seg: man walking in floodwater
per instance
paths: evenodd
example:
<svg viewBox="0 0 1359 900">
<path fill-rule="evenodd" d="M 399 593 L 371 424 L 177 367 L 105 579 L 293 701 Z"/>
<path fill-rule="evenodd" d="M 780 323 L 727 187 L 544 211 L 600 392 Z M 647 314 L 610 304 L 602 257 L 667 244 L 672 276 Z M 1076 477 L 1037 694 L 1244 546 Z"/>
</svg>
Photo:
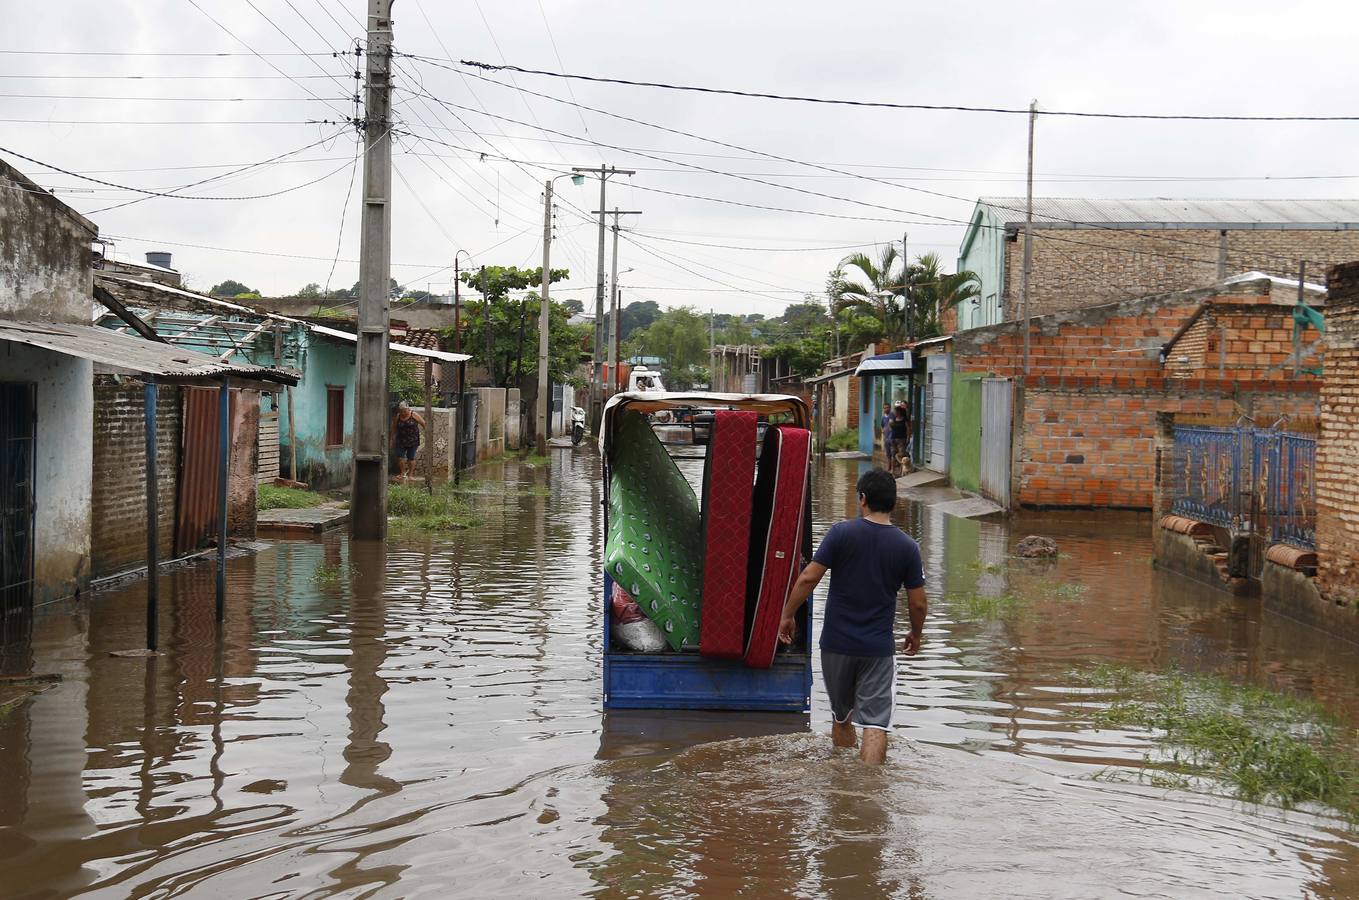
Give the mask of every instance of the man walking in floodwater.
<svg viewBox="0 0 1359 900">
<path fill-rule="evenodd" d="M 839 522 L 830 529 L 794 585 L 784 608 L 779 637 L 784 644 L 792 643 L 796 628 L 795 615 L 828 571 L 832 572 L 820 642 L 822 670 L 833 714 L 832 740 L 836 747 L 853 748 L 857 743 L 856 727 L 862 729 L 861 760 L 875 764 L 884 762 L 895 697 L 894 625 L 898 594 L 903 585 L 907 590 L 910 631 L 902 643 L 902 653 L 911 657 L 919 650 L 928 606 L 919 545 L 889 520 L 897 499 L 895 478 L 879 467 L 862 474 L 857 483 L 860 518 Z"/>
</svg>

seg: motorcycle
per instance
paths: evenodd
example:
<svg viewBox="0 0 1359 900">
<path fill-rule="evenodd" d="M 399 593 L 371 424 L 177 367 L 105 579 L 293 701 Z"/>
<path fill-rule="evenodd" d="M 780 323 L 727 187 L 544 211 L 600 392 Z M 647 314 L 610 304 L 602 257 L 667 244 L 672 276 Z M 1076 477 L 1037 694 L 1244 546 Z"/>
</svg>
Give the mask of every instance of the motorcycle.
<svg viewBox="0 0 1359 900">
<path fill-rule="evenodd" d="M 572 419 L 571 436 L 573 445 L 579 445 L 583 439 L 585 434 L 585 425 L 586 417 L 585 410 L 580 407 L 572 407 Z"/>
</svg>

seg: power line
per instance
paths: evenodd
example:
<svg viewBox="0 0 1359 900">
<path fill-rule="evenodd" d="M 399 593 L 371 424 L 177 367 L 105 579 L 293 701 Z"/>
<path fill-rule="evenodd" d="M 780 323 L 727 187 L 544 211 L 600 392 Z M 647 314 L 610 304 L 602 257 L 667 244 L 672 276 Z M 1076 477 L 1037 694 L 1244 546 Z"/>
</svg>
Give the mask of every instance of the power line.
<svg viewBox="0 0 1359 900">
<path fill-rule="evenodd" d="M 325 137 L 309 145 L 257 162 L 245 165 L 224 173 L 194 182 L 173 188 L 171 192 L 176 192 L 233 176 L 254 168 L 275 164 L 287 157 L 327 142 L 336 137 L 338 133 Z M 90 215 L 108 211 L 152 199 L 147 196 L 91 211 Z"/>
<path fill-rule="evenodd" d="M 329 77 L 325 75 L 298 75 L 292 76 L 273 74 L 231 75 L 171 74 L 64 74 L 48 73 L 26 74 L 5 73 L 0 75 L 0 79 L 51 80 L 98 80 L 102 81 L 125 80 L 224 80 L 236 81 L 257 80 L 308 80 L 325 79 Z"/>
<path fill-rule="evenodd" d="M 349 120 L 316 119 L 262 120 L 127 120 L 81 119 L 19 118 L 0 118 L 0 122 L 16 124 L 65 125 L 170 126 L 182 126 L 259 125 L 349 125 Z"/>
<path fill-rule="evenodd" d="M 992 106 L 974 106 L 943 104 L 913 104 L 877 101 L 824 98 L 644 81 L 547 71 L 506 64 L 500 65 L 462 59 L 459 64 L 489 71 L 501 71 L 603 83 L 681 91 L 819 104 L 904 110 L 947 111 L 1016 115 L 1029 115 L 1030 109 Z M 1037 110 L 1038 115 L 1066 117 L 1187 121 L 1271 121 L 1350 122 L 1359 121 L 1359 115 L 1235 115 L 1213 114 L 1161 114 L 1058 110 Z"/>
<path fill-rule="evenodd" d="M 636 237 L 695 246 L 738 251 L 785 252 L 817 252 L 846 250 L 877 246 L 882 241 L 845 245 L 814 247 L 763 247 L 743 246 L 685 240 L 677 238 L 664 237 L 651 233 L 634 230 L 630 232 Z"/>
<path fill-rule="evenodd" d="M 5 93 L 0 93 L 0 98 L 7 99 L 74 100 L 116 101 L 191 102 L 311 102 L 308 98 L 298 97 L 222 97 L 200 96 L 195 97 L 175 96 L 83 95 Z M 350 97 L 331 98 L 315 97 L 315 100 L 327 103 L 334 101 L 348 102 Z"/>
<path fill-rule="evenodd" d="M 237 35 L 209 13 L 195 0 L 186 0 L 190 4 L 216 26 L 279 74 L 284 76 L 295 83 L 316 100 L 322 99 L 301 82 L 296 80 L 267 57 Z M 310 54 L 304 51 L 294 43 L 299 55 L 309 58 L 319 54 Z M 339 115 L 344 117 L 344 111 L 335 107 L 327 101 L 326 105 Z"/>
<path fill-rule="evenodd" d="M 68 170 L 0 146 L 0 153 L 4 153 L 60 173 L 105 186 L 161 198 L 196 200 L 229 201 L 266 199 L 295 191 L 317 183 L 328 178 L 342 170 L 343 166 L 305 183 L 268 193 L 244 196 L 211 196 L 187 195 L 157 191 L 119 184 Z"/>
<path fill-rule="evenodd" d="M 248 56 L 262 57 L 330 56 L 332 53 L 308 52 L 269 52 L 261 53 L 252 50 L 248 53 L 232 52 L 170 52 L 126 51 L 82 51 L 60 50 L 27 50 L 5 49 L 0 51 L 2 55 L 76 56 L 113 57 L 240 57 Z"/>
</svg>

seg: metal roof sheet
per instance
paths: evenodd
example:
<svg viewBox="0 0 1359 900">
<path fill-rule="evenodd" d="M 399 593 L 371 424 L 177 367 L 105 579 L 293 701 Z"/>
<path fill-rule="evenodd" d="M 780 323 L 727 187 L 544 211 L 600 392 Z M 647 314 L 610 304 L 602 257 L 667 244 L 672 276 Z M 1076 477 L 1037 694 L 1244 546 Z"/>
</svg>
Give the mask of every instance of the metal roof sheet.
<svg viewBox="0 0 1359 900">
<path fill-rule="evenodd" d="M 1156 198 L 1127 199 L 1035 197 L 1033 201 L 1035 227 L 1070 227 L 1093 226 L 1101 228 L 1223 226 L 1238 228 L 1291 228 L 1326 229 L 1359 228 L 1359 199 L 1202 199 Z M 1008 226 L 1024 222 L 1026 200 L 1022 197 L 981 198 L 978 202 L 991 208 L 994 214 Z"/>
<path fill-rule="evenodd" d="M 256 309 L 236 303 L 191 292 L 158 283 L 118 277 L 100 272 L 97 279 L 104 282 L 112 282 L 161 293 L 258 319 L 266 319 L 304 328 L 309 332 L 352 343 L 357 343 L 357 334 L 320 325 L 304 320 Z M 449 362 L 461 362 L 471 360 L 470 355 L 412 346 L 389 341 L 389 347 L 392 351 Z"/>
<path fill-rule="evenodd" d="M 0 320 L 0 340 L 25 344 L 92 361 L 114 369 L 177 380 L 211 379 L 227 376 L 293 384 L 297 383 L 296 376 L 282 371 L 250 365 L 221 363 L 213 357 L 179 347 L 119 333 L 93 325 L 12 320 Z"/>
</svg>

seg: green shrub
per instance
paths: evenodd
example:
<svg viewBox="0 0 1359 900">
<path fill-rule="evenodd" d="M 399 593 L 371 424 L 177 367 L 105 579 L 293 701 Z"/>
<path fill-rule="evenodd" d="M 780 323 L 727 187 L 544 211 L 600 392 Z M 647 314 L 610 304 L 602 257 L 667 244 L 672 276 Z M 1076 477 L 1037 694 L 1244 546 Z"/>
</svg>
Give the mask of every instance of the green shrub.
<svg viewBox="0 0 1359 900">
<path fill-rule="evenodd" d="M 857 430 L 847 429 L 829 436 L 826 443 L 828 452 L 837 452 L 857 450 L 859 445 L 859 438 Z"/>
<path fill-rule="evenodd" d="M 321 505 L 327 500 L 322 495 L 295 488 L 270 485 L 260 485 L 257 489 L 257 498 L 256 505 L 258 510 L 266 510 L 284 508 L 309 508 Z"/>
</svg>

